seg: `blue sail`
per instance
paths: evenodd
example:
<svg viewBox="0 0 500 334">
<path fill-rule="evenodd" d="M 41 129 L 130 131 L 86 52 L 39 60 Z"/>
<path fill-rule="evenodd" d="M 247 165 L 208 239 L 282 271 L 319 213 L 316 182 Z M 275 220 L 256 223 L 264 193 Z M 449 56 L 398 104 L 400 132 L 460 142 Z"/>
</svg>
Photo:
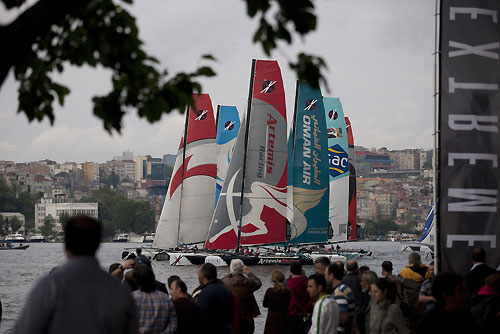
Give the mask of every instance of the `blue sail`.
<svg viewBox="0 0 500 334">
<path fill-rule="evenodd" d="M 326 242 L 328 238 L 328 206 L 329 198 L 328 149 L 326 129 L 325 114 L 322 95 L 320 89 L 313 89 L 305 83 L 298 83 L 295 111 L 296 115 L 295 122 L 293 148 L 293 162 L 290 164 L 293 168 L 293 219 L 291 223 L 291 234 L 290 243 L 307 243 Z"/>
<path fill-rule="evenodd" d="M 216 142 L 217 144 L 217 169 L 216 192 L 215 207 L 217 204 L 218 200 L 228 169 L 237 135 L 240 128 L 240 121 L 238 112 L 236 106 L 224 106 L 220 105 L 218 109 L 217 130 Z"/>
<path fill-rule="evenodd" d="M 331 228 L 329 235 L 329 241 L 335 242 L 338 241 L 347 241 L 348 214 L 349 196 L 349 170 L 348 147 L 346 124 L 342 106 L 339 98 L 324 98 L 324 102 L 326 121 L 326 126 L 328 134 L 329 169 L 330 179 L 330 183 L 329 192 L 330 196 L 329 207 L 329 219 Z"/>
<path fill-rule="evenodd" d="M 419 242 L 424 243 L 429 243 L 429 244 L 434 241 L 433 229 L 434 227 L 434 207 L 432 204 L 431 207 L 428 213 L 424 227 L 422 233 L 420 237 Z"/>
</svg>

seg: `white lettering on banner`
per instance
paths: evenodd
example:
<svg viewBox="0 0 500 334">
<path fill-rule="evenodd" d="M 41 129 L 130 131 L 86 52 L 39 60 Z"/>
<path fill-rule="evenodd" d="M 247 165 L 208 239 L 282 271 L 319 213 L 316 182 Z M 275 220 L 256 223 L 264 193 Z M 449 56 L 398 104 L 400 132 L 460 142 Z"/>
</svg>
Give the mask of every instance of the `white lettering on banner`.
<svg viewBox="0 0 500 334">
<path fill-rule="evenodd" d="M 448 203 L 448 211 L 455 212 L 497 212 L 497 189 L 481 189 L 459 188 L 449 188 L 448 191 L 448 197 L 454 197 L 472 200 L 467 202 L 462 202 Z M 493 196 L 495 197 L 488 197 Z"/>
<path fill-rule="evenodd" d="M 452 114 L 448 115 L 448 124 L 451 129 L 456 130 L 465 130 L 469 131 L 475 129 L 479 131 L 492 132 L 498 133 L 498 127 L 494 125 L 482 125 L 479 123 L 498 123 L 498 116 L 483 116 L 471 114 L 464 115 Z"/>
<path fill-rule="evenodd" d="M 477 241 L 489 241 L 490 243 L 490 247 L 492 248 L 496 248 L 496 240 L 497 236 L 495 235 L 459 235 L 451 234 L 447 236 L 446 248 L 452 248 L 454 240 L 455 241 L 466 241 L 468 242 L 468 246 L 474 246 L 474 242 Z"/>
<path fill-rule="evenodd" d="M 449 80 L 449 93 L 455 93 L 456 88 L 457 89 L 476 90 L 483 90 L 498 91 L 498 84 L 478 83 L 455 82 L 455 81 L 454 77 L 450 77 Z"/>
<path fill-rule="evenodd" d="M 303 183 L 310 185 L 311 181 L 311 165 L 305 161 L 303 161 Z"/>
<path fill-rule="evenodd" d="M 304 138 L 303 147 L 303 157 L 311 159 L 311 144 L 310 140 L 311 136 L 311 125 L 310 127 L 311 122 L 310 118 L 308 115 L 304 115 L 303 118 L 303 125 L 304 123 L 303 130 L 303 140 Z"/>
<path fill-rule="evenodd" d="M 492 161 L 492 166 L 494 167 L 498 167 L 498 156 L 497 154 L 475 153 L 449 153 L 448 156 L 448 166 L 455 166 L 455 164 L 454 160 L 458 159 L 465 160 L 469 160 L 470 165 L 476 165 L 476 161 L 479 160 L 488 160 Z"/>
<path fill-rule="evenodd" d="M 472 54 L 498 60 L 499 58 L 499 54 L 491 51 L 485 51 L 488 50 L 498 49 L 500 46 L 500 42 L 486 44 L 475 46 L 473 46 L 453 41 L 449 41 L 449 46 L 460 49 L 462 50 L 450 51 L 449 56 L 450 58 L 460 56 L 468 55 Z"/>
<path fill-rule="evenodd" d="M 485 9 L 481 8 L 461 7 L 450 7 L 450 17 L 449 19 L 453 21 L 456 17 L 456 14 L 470 14 L 470 17 L 474 20 L 478 19 L 478 15 L 484 15 L 491 16 L 492 18 L 493 23 L 498 23 L 497 15 L 497 11 L 495 10 Z"/>
</svg>

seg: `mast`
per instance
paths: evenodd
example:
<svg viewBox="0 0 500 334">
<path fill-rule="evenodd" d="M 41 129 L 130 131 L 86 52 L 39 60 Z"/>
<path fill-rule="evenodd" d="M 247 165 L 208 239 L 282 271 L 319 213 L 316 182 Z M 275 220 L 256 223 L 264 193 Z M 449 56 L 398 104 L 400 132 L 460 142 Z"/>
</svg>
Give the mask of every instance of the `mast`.
<svg viewBox="0 0 500 334">
<path fill-rule="evenodd" d="M 440 243 L 441 243 L 439 230 L 440 226 L 439 198 L 437 194 L 439 188 L 439 166 L 440 162 L 438 150 L 439 143 L 440 115 L 438 108 L 438 105 L 441 99 L 440 92 L 438 91 L 441 78 L 440 72 L 440 66 L 438 69 L 438 59 L 441 55 L 440 50 L 440 41 L 438 41 L 441 29 L 438 23 L 440 22 L 440 12 L 439 0 L 435 0 L 435 19 L 434 68 L 434 148 L 433 157 L 434 161 L 433 166 L 434 173 L 433 196 L 434 209 L 435 227 L 435 248 L 436 272 L 439 273 L 440 261 Z"/>
<path fill-rule="evenodd" d="M 182 194 L 184 182 L 184 176 L 186 167 L 185 165 L 185 161 L 187 141 L 187 136 L 189 119 L 190 107 L 188 106 L 187 105 L 186 116 L 184 133 L 183 142 L 183 148 L 182 165 L 181 163 L 182 169 L 182 176 L 180 188 L 180 193 L 181 199 L 182 201 Z M 181 211 L 182 205 L 179 205 L 179 218 L 177 228 L 177 243 L 178 245 L 181 222 Z"/>
<path fill-rule="evenodd" d="M 248 137 L 250 120 L 251 108 L 253 93 L 252 95 L 253 89 L 255 71 L 256 59 L 252 59 L 251 72 L 250 84 L 249 89 L 249 96 L 248 101 L 247 114 L 245 127 L 246 131 L 245 133 L 244 150 L 243 164 L 242 171 L 242 185 L 240 199 L 240 212 L 238 232 L 238 236 L 236 252 L 239 253 L 240 249 L 241 237 L 241 233 L 243 213 L 243 205 L 244 197 L 245 181 L 246 163 L 247 157 Z"/>
<path fill-rule="evenodd" d="M 299 82 L 297 79 L 296 84 L 295 101 L 294 106 L 294 110 L 292 124 L 292 138 L 289 139 L 292 140 L 292 160 L 295 146 L 295 140 L 294 142 L 295 136 L 295 131 L 296 127 L 295 126 L 297 114 L 298 102 L 299 86 Z M 293 168 L 293 164 L 291 167 L 289 161 L 289 168 Z"/>
<path fill-rule="evenodd" d="M 218 129 L 218 125 L 219 121 L 220 111 L 221 105 L 217 105 L 217 117 L 216 121 L 215 128 Z"/>
</svg>

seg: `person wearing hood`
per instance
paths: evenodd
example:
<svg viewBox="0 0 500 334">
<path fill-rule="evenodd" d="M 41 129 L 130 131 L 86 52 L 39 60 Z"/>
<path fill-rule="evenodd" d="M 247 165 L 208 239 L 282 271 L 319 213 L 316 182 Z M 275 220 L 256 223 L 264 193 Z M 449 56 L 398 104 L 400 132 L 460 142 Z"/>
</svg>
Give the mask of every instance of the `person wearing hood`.
<svg viewBox="0 0 500 334">
<path fill-rule="evenodd" d="M 293 263 L 290 267 L 291 276 L 288 280 L 287 287 L 290 291 L 290 298 L 289 309 L 290 321 L 289 323 L 290 327 L 288 332 L 291 333 L 303 334 L 307 332 L 306 325 L 304 321 L 304 317 L 308 316 L 311 312 L 313 301 L 308 292 L 307 289 L 308 280 L 304 272 L 301 264 L 297 263 Z"/>
</svg>

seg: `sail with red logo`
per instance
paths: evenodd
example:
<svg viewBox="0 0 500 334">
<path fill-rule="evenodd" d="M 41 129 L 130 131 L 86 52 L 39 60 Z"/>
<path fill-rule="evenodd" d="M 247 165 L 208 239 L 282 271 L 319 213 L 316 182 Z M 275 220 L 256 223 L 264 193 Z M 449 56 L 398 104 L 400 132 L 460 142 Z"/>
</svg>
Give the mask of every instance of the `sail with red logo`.
<svg viewBox="0 0 500 334">
<path fill-rule="evenodd" d="M 286 238 L 287 180 L 287 123 L 284 91 L 280 68 L 276 61 L 253 60 L 252 67 L 249 102 L 245 121 L 240 130 L 231 162 L 217 205 L 205 246 L 211 249 L 234 249 L 242 245 L 258 245 L 284 242 Z"/>
<path fill-rule="evenodd" d="M 349 118 L 345 116 L 345 120 L 347 132 L 348 150 L 349 172 L 349 195 L 348 218 L 348 240 L 358 240 L 357 231 L 357 201 L 356 178 L 355 157 L 354 142 L 352 128 Z"/>
<path fill-rule="evenodd" d="M 216 133 L 214 113 L 211 100 L 208 94 L 193 94 L 194 104 L 186 114 L 186 124 L 183 138 L 187 138 L 186 142 L 181 141 L 166 197 L 157 228 L 153 246 L 159 248 L 172 248 L 182 244 L 199 243 L 204 241 L 208 232 L 215 204 L 216 180 L 217 169 L 216 158 Z"/>
</svg>

